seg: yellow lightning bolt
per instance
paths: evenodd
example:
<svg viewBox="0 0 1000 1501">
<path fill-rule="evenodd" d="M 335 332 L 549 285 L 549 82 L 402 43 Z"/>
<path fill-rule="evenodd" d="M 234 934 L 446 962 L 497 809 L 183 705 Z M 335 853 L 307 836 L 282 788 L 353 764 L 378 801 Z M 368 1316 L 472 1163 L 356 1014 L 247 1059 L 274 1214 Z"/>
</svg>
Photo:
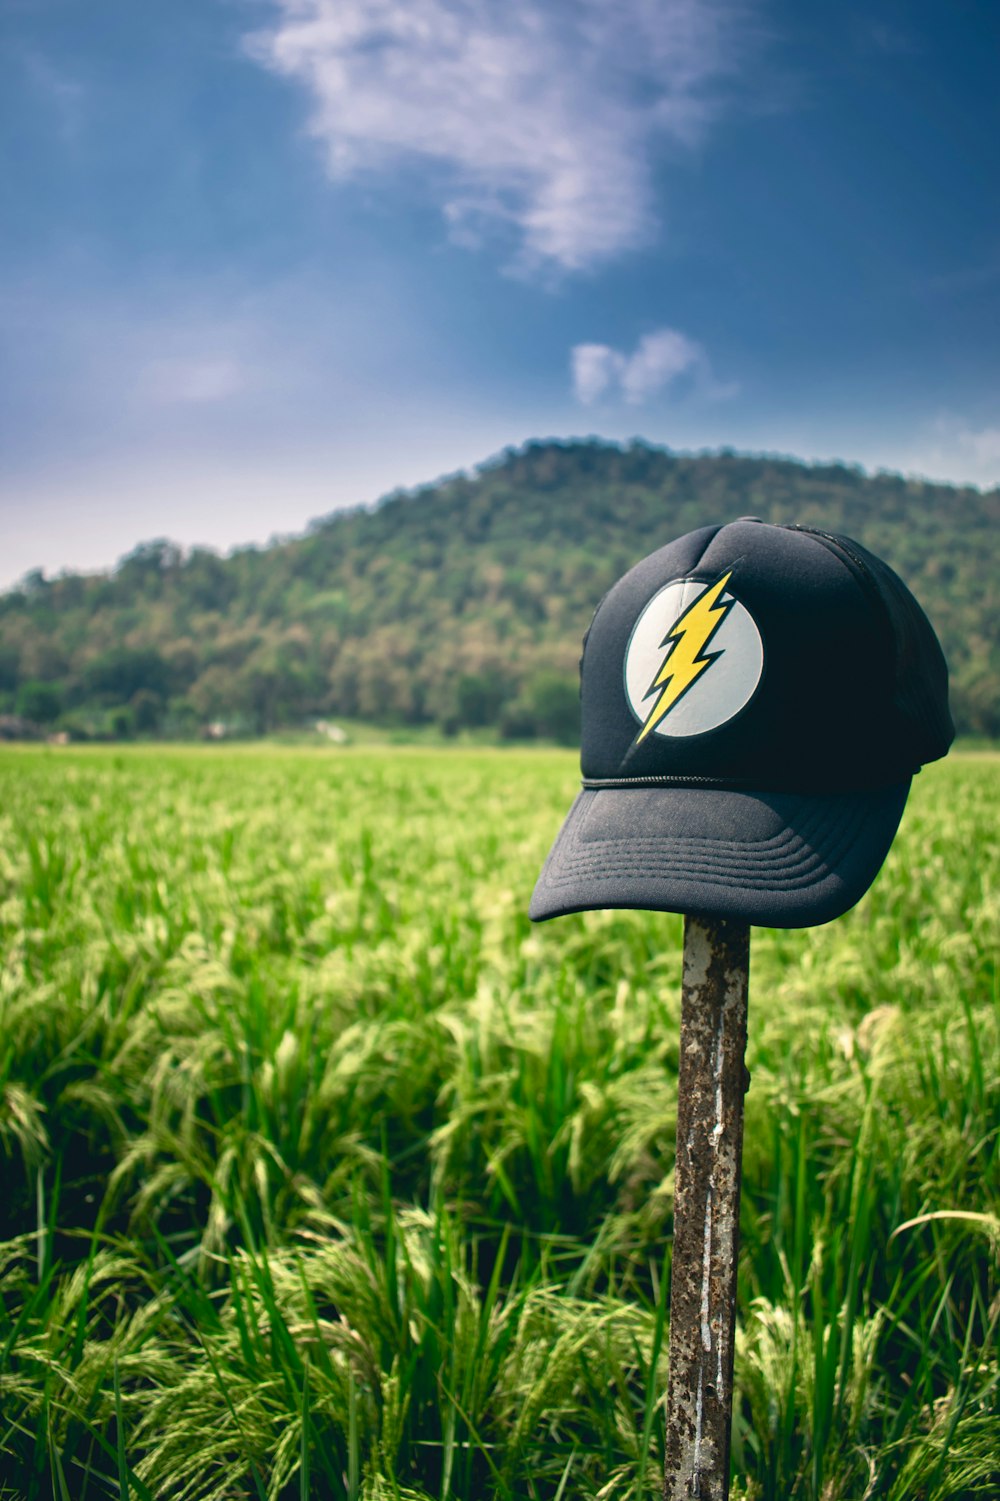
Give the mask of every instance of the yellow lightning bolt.
<svg viewBox="0 0 1000 1501">
<path fill-rule="evenodd" d="M 667 654 L 654 681 L 647 692 L 647 696 L 658 688 L 662 690 L 637 737 L 637 745 L 650 733 L 682 695 L 719 654 L 701 655 L 729 610 L 730 604 L 717 603 L 731 576 L 731 570 L 701 592 L 675 623 L 662 644 L 670 643 Z"/>
</svg>

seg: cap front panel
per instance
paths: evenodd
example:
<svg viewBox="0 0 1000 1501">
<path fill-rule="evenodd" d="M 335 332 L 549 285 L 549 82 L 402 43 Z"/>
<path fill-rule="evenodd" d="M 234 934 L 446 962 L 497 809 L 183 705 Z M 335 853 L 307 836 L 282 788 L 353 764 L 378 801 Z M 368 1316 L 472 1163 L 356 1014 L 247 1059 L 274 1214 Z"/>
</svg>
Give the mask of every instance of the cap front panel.
<svg viewBox="0 0 1000 1501">
<path fill-rule="evenodd" d="M 681 578 L 670 566 L 672 548 L 658 554 L 659 570 L 650 572 L 650 558 L 620 581 L 595 616 L 584 658 L 582 768 L 587 779 L 667 777 L 716 780 L 773 789 L 833 791 L 895 779 L 910 768 L 877 765 L 886 740 L 883 685 L 889 648 L 888 627 L 845 565 L 809 535 L 752 523 L 733 523 L 705 539 L 700 556 Z"/>
</svg>

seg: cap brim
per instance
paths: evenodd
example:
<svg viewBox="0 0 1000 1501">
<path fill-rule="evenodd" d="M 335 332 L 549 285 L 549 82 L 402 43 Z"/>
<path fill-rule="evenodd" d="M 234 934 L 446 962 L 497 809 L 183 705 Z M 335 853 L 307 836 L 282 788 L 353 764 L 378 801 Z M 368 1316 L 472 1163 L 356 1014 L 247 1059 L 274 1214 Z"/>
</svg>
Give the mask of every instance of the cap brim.
<svg viewBox="0 0 1000 1501">
<path fill-rule="evenodd" d="M 578 911 L 609 908 L 633 908 L 729 917 L 764 926 L 794 928 L 824 923 L 841 915 L 857 902 L 878 874 L 900 821 L 910 784 L 908 780 L 879 790 L 819 795 L 744 792 L 690 787 L 640 787 L 585 789 L 579 794 L 550 853 L 534 891 L 528 913 L 535 922 Z"/>
</svg>

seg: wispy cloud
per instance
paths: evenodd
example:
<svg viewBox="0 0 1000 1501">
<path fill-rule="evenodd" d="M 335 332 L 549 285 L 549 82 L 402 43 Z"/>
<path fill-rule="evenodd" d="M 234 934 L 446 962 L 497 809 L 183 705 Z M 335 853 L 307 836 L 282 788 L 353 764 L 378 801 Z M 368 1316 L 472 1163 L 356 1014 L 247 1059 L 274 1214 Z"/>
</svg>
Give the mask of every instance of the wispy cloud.
<svg viewBox="0 0 1000 1501">
<path fill-rule="evenodd" d="M 638 405 L 685 377 L 703 395 L 717 399 L 735 394 L 737 386 L 717 382 L 712 375 L 707 355 L 701 345 L 677 329 L 662 328 L 644 336 L 630 354 L 604 344 L 590 343 L 577 344 L 571 351 L 570 361 L 574 395 L 582 405 L 591 405 L 604 397 L 622 397 L 630 405 Z"/>
<path fill-rule="evenodd" d="M 239 360 L 223 356 L 202 356 L 185 358 L 153 358 L 140 371 L 139 387 L 144 398 L 159 405 L 192 404 L 198 405 L 218 403 L 244 391 L 250 382 L 250 372 Z"/>
<path fill-rule="evenodd" d="M 981 422 L 950 412 L 943 412 L 938 415 L 893 462 L 894 466 L 905 472 L 990 488 L 1000 487 L 1000 420 Z"/>
<path fill-rule="evenodd" d="M 313 371 L 305 345 L 309 326 L 294 297 L 251 290 L 219 280 L 201 283 L 163 277 L 134 286 L 109 287 L 104 280 L 74 279 L 75 264 L 68 260 L 59 263 L 60 277 L 12 278 L 0 289 L 0 381 L 14 419 L 0 465 L 0 473 L 22 453 L 44 449 L 44 432 L 59 430 L 61 451 L 68 455 L 75 441 L 92 450 L 107 444 L 116 450 L 151 442 L 157 432 L 186 443 L 195 428 L 206 434 L 223 421 L 231 426 L 241 413 L 248 428 L 256 431 L 271 405 L 286 413 Z"/>
<path fill-rule="evenodd" d="M 747 0 L 501 0 L 274 0 L 281 14 L 277 24 L 248 38 L 247 49 L 263 65 L 305 87 L 312 100 L 310 132 L 324 144 L 331 177 L 347 179 L 421 162 L 436 169 L 429 173 L 453 238 L 468 243 L 500 230 L 516 237 L 515 269 L 581 270 L 609 260 L 647 241 L 653 230 L 651 164 L 659 146 L 695 146 L 721 108 L 720 84 L 745 53 Z"/>
<path fill-rule="evenodd" d="M 24 49 L 19 56 L 26 75 L 52 128 L 66 143 L 74 143 L 80 135 L 84 120 L 86 96 L 82 84 L 62 67 L 36 49 Z"/>
</svg>

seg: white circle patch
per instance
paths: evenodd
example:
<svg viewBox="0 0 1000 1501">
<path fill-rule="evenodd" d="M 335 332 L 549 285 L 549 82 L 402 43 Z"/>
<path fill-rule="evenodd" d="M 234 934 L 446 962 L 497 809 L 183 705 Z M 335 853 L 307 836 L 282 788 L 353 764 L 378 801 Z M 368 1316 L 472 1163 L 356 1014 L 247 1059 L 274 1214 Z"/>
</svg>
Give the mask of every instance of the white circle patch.
<svg viewBox="0 0 1000 1501">
<path fill-rule="evenodd" d="M 652 597 L 636 621 L 626 651 L 624 666 L 625 690 L 629 706 L 641 726 L 637 742 L 652 734 L 669 738 L 698 735 L 721 726 L 744 708 L 755 692 L 763 672 L 763 646 L 758 627 L 747 609 L 725 589 L 731 574 L 725 573 L 712 582 L 681 578 L 667 584 Z"/>
</svg>

